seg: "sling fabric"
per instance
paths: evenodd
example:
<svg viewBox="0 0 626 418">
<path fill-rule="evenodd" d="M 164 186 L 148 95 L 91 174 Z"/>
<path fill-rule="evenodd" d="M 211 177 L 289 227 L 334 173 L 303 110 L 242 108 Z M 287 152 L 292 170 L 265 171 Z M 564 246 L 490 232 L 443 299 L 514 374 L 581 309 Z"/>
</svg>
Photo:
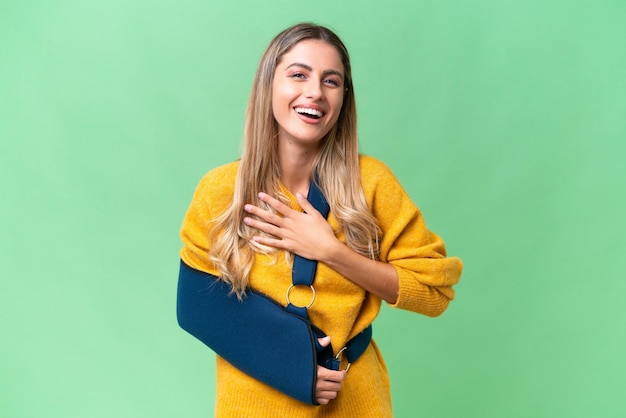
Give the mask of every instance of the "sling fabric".
<svg viewBox="0 0 626 418">
<path fill-rule="evenodd" d="M 242 303 L 230 291 L 230 286 L 212 275 L 191 268 L 181 261 L 179 277 L 177 313 L 179 325 L 232 364 L 249 375 L 304 403 L 315 404 L 315 391 L 317 356 L 316 342 L 324 333 L 302 318 L 284 311 L 283 307 L 249 289 Z"/>
</svg>

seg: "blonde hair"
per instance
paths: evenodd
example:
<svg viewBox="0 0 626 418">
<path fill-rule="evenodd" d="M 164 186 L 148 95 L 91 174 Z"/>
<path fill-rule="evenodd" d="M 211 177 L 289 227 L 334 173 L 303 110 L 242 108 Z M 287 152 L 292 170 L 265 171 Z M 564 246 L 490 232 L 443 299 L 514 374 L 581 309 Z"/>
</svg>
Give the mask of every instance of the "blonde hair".
<svg viewBox="0 0 626 418">
<path fill-rule="evenodd" d="M 236 179 L 232 205 L 216 219 L 209 233 L 210 246 L 209 257 L 220 273 L 221 279 L 232 285 L 232 289 L 240 299 L 245 293 L 255 252 L 269 254 L 276 253 L 275 249 L 260 245 L 251 239 L 260 232 L 243 224 L 244 205 L 249 203 L 272 210 L 257 198 L 260 191 L 269 192 L 283 201 L 287 199 L 280 187 L 280 167 L 278 159 L 278 126 L 272 111 L 272 87 L 275 70 L 284 55 L 296 44 L 307 39 L 322 40 L 335 47 L 341 57 L 344 68 L 344 101 L 336 124 L 322 140 L 322 146 L 313 167 L 318 175 L 318 185 L 325 196 L 333 213 L 345 235 L 346 244 L 356 252 L 373 259 L 377 259 L 380 229 L 375 218 L 367 205 L 360 181 L 360 173 L 356 119 L 356 109 L 348 51 L 341 40 L 329 29 L 313 24 L 303 23 L 291 27 L 278 34 L 270 43 L 261 59 L 255 76 L 246 114 L 243 150 Z"/>
</svg>

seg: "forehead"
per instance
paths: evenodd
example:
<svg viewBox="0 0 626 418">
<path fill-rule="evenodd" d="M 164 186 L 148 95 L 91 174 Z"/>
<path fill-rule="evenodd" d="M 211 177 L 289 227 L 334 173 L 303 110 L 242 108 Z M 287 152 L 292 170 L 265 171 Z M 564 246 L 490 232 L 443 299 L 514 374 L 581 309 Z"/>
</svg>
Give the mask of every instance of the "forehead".
<svg viewBox="0 0 626 418">
<path fill-rule="evenodd" d="M 299 42 L 290 49 L 282 58 L 278 64 L 278 67 L 286 67 L 296 63 L 304 64 L 314 69 L 323 71 L 332 70 L 344 72 L 344 68 L 340 54 L 334 46 L 324 41 L 320 40 L 307 39 Z"/>
</svg>

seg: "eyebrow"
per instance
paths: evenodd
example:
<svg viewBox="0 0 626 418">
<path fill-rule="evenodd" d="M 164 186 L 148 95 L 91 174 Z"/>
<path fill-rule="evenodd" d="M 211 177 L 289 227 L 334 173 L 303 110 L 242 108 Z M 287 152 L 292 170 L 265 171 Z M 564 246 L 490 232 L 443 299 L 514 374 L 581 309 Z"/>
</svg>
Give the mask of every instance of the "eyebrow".
<svg viewBox="0 0 626 418">
<path fill-rule="evenodd" d="M 313 71 L 312 67 L 306 64 L 296 62 L 291 64 L 284 69 L 288 70 L 292 67 L 300 67 L 305 69 L 309 71 Z M 338 76 L 343 79 L 344 79 L 344 75 L 339 71 L 335 70 L 327 70 L 322 73 L 324 75 L 334 75 Z"/>
</svg>

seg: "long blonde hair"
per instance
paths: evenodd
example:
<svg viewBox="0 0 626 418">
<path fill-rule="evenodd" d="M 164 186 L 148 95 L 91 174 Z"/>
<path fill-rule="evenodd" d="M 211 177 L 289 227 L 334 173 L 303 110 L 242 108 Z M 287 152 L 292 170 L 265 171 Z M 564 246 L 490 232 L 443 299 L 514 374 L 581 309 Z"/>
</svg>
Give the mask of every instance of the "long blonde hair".
<svg viewBox="0 0 626 418">
<path fill-rule="evenodd" d="M 275 249 L 256 244 L 251 238 L 260 232 L 243 223 L 244 205 L 249 203 L 272 210 L 257 198 L 260 191 L 267 192 L 285 201 L 286 197 L 280 190 L 280 167 L 278 157 L 278 126 L 272 111 L 272 87 L 275 71 L 283 56 L 296 44 L 307 39 L 322 40 L 335 47 L 341 57 L 345 74 L 344 84 L 345 90 L 343 103 L 337 123 L 322 140 L 322 146 L 313 168 L 318 173 L 319 187 L 326 197 L 331 209 L 345 235 L 346 244 L 355 251 L 373 259 L 378 258 L 380 229 L 366 202 L 361 185 L 356 120 L 356 108 L 351 75 L 351 68 L 347 49 L 337 35 L 327 28 L 313 24 L 303 23 L 291 27 L 278 34 L 270 43 L 261 59 L 256 73 L 246 114 L 243 151 L 236 179 L 232 205 L 216 219 L 209 233 L 210 246 L 209 257 L 220 273 L 221 279 L 232 285 L 232 289 L 240 299 L 245 293 L 256 251 L 267 254 L 276 253 Z"/>
</svg>

